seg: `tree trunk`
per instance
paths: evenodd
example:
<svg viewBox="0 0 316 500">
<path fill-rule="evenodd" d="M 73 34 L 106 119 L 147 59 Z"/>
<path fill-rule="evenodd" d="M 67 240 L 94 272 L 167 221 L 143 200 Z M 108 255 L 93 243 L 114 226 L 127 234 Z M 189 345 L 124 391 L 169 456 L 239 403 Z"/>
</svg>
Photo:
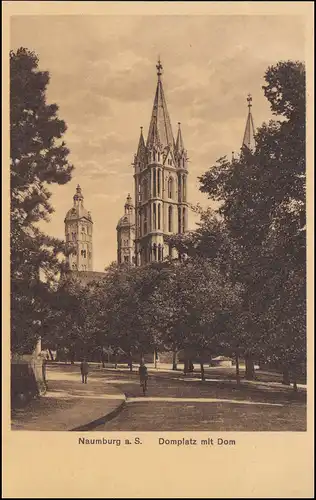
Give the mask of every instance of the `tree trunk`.
<svg viewBox="0 0 316 500">
<path fill-rule="evenodd" d="M 177 370 L 177 352 L 175 349 L 173 352 L 172 370 Z"/>
<path fill-rule="evenodd" d="M 251 356 L 252 355 L 246 355 L 245 358 L 245 367 L 246 369 L 245 374 L 245 378 L 248 380 L 253 380 L 255 379 L 255 375 L 254 362 Z"/>
<path fill-rule="evenodd" d="M 293 381 L 293 388 L 294 392 L 297 392 L 298 390 L 296 376 Z"/>
<path fill-rule="evenodd" d="M 130 372 L 134 371 L 133 370 L 133 359 L 132 354 L 130 354 L 129 365 Z"/>
<path fill-rule="evenodd" d="M 184 375 L 186 375 L 188 371 L 188 361 L 186 358 L 184 361 Z"/>
<path fill-rule="evenodd" d="M 236 352 L 235 358 L 236 362 L 236 380 L 238 386 L 240 383 L 240 375 L 239 360 L 239 356 Z"/>
<path fill-rule="evenodd" d="M 205 377 L 204 364 L 202 363 L 200 363 L 201 371 L 201 380 L 204 381 L 205 381 Z"/>
<path fill-rule="evenodd" d="M 157 352 L 155 348 L 154 353 L 154 368 L 157 369 Z"/>
<path fill-rule="evenodd" d="M 54 360 L 54 357 L 52 352 L 51 349 L 48 349 L 49 354 L 52 361 Z"/>
<path fill-rule="evenodd" d="M 289 387 L 290 383 L 290 375 L 288 367 L 284 367 L 283 370 L 283 375 L 282 384 L 284 385 L 288 385 Z"/>
</svg>

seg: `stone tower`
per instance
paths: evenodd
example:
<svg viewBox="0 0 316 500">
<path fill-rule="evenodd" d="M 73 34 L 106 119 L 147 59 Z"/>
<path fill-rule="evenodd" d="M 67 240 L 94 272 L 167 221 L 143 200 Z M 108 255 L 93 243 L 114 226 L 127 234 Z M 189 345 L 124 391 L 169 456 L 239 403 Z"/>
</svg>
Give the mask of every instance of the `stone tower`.
<svg viewBox="0 0 316 500">
<path fill-rule="evenodd" d="M 176 142 L 174 138 L 169 115 L 163 89 L 162 78 L 162 67 L 160 59 L 156 67 L 158 79 L 149 129 L 146 143 L 144 138 L 142 127 L 137 151 L 134 160 L 135 200 L 135 222 L 136 232 L 135 239 L 136 265 L 142 265 L 154 261 L 161 261 L 173 252 L 165 242 L 165 236 L 174 233 L 182 233 L 186 231 L 188 226 L 187 179 L 188 174 L 187 165 L 188 160 L 182 136 L 181 128 L 179 122 Z"/>
<path fill-rule="evenodd" d="M 130 194 L 128 194 L 124 208 L 124 215 L 120 219 L 116 228 L 117 232 L 117 260 L 119 264 L 126 263 L 131 265 L 135 265 L 135 215 L 134 208 Z"/>
<path fill-rule="evenodd" d="M 92 259 L 93 257 L 92 237 L 93 229 L 93 224 L 90 212 L 85 209 L 83 203 L 84 198 L 80 187 L 78 184 L 73 200 L 73 207 L 67 213 L 64 221 L 65 225 L 65 236 L 67 248 L 71 247 L 75 250 L 67 257 L 70 271 L 93 271 Z"/>
</svg>

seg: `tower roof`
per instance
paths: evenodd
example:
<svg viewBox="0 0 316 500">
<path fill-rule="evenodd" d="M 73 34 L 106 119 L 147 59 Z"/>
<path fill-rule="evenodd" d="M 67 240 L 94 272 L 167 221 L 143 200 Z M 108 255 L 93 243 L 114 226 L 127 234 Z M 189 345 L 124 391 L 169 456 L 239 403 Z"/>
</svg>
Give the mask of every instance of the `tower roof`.
<svg viewBox="0 0 316 500">
<path fill-rule="evenodd" d="M 133 207 L 132 200 L 130 193 L 128 193 L 125 204 L 125 207 Z"/>
<path fill-rule="evenodd" d="M 182 123 L 178 122 L 178 127 L 179 125 L 178 132 L 176 142 L 176 149 L 179 153 L 185 150 L 184 144 L 182 136 L 181 128 L 181 124 Z"/>
<path fill-rule="evenodd" d="M 172 148 L 175 146 L 170 119 L 164 94 L 161 77 L 162 73 L 162 67 L 160 58 L 156 66 L 158 79 L 151 118 L 147 140 L 147 148 L 151 149 L 152 147 L 156 146 L 164 148 L 168 146 Z"/>
<path fill-rule="evenodd" d="M 141 127 L 140 126 L 141 130 L 138 147 L 136 156 L 140 161 L 145 158 L 146 152 L 146 147 L 143 135 L 143 127 Z"/>
<path fill-rule="evenodd" d="M 128 193 L 124 207 L 125 211 L 125 213 L 119 220 L 117 226 L 117 230 L 124 227 L 126 228 L 134 225 L 135 223 L 134 208 L 132 201 L 131 195 L 129 194 Z"/>
<path fill-rule="evenodd" d="M 67 212 L 66 216 L 65 221 L 78 219 L 85 218 L 92 222 L 91 213 L 84 208 L 83 202 L 84 198 L 80 185 L 78 183 L 76 190 L 76 191 L 73 197 L 73 208 L 72 208 Z"/>
<path fill-rule="evenodd" d="M 253 151 L 255 148 L 255 141 L 254 137 L 255 135 L 255 131 L 252 114 L 251 112 L 252 102 L 252 97 L 249 93 L 247 97 L 248 107 L 248 113 L 245 131 L 244 134 L 242 145 L 242 147 L 247 147 L 248 149 Z"/>
</svg>

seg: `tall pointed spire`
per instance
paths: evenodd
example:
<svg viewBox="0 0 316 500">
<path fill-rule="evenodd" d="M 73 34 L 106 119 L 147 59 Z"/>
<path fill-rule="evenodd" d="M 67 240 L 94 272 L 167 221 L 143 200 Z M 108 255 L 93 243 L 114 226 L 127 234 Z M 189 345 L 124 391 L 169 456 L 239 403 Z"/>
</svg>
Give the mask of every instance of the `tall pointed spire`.
<svg viewBox="0 0 316 500">
<path fill-rule="evenodd" d="M 158 78 L 151 119 L 149 129 L 147 140 L 147 148 L 159 147 L 163 148 L 168 147 L 174 148 L 175 147 L 171 124 L 163 89 L 161 77 L 163 68 L 159 57 L 157 65 L 156 64 Z"/>
<path fill-rule="evenodd" d="M 140 127 L 141 133 L 140 131 L 140 135 L 139 142 L 137 152 L 137 157 L 139 157 L 144 153 L 146 148 L 144 139 L 143 134 L 143 127 Z"/>
<path fill-rule="evenodd" d="M 255 147 L 255 141 L 254 137 L 255 135 L 255 131 L 252 114 L 251 110 L 252 104 L 252 97 L 249 93 L 247 97 L 248 107 L 248 113 L 245 131 L 242 144 L 242 147 L 246 146 L 249 150 L 254 151 Z"/>
<path fill-rule="evenodd" d="M 181 128 L 181 124 L 182 123 L 178 122 L 178 132 L 176 142 L 176 149 L 178 153 L 180 153 L 184 151 L 185 149 L 183 140 L 182 135 Z"/>
</svg>

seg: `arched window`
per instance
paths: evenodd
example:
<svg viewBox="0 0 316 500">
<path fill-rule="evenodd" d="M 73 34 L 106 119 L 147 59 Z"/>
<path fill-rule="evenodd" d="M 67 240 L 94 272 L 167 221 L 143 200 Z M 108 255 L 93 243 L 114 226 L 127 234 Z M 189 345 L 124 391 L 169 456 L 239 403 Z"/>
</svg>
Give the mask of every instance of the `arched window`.
<svg viewBox="0 0 316 500">
<path fill-rule="evenodd" d="M 171 232 L 173 231 L 172 217 L 173 215 L 173 208 L 171 204 L 168 209 L 168 231 Z"/>
<path fill-rule="evenodd" d="M 162 259 L 161 245 L 159 243 L 158 248 L 158 261 L 161 261 Z"/>
<path fill-rule="evenodd" d="M 144 179 L 143 184 L 143 201 L 146 201 L 148 198 L 148 184 L 147 179 Z"/>
<path fill-rule="evenodd" d="M 153 260 L 156 261 L 157 259 L 157 247 L 155 243 L 154 242 L 152 249 L 153 247 Z"/>
<path fill-rule="evenodd" d="M 182 232 L 181 228 L 182 230 L 181 225 L 181 207 L 178 207 L 178 232 L 180 233 Z"/>
<path fill-rule="evenodd" d="M 153 196 L 156 197 L 157 195 L 157 190 L 156 185 L 157 187 L 157 173 L 155 168 L 154 167 L 153 174 Z"/>
<path fill-rule="evenodd" d="M 181 196 L 182 184 L 182 180 L 181 175 L 179 175 L 178 184 L 178 201 L 181 201 Z"/>
<path fill-rule="evenodd" d="M 157 207 L 155 202 L 153 205 L 153 229 L 156 230 L 157 228 Z"/>
<path fill-rule="evenodd" d="M 187 209 L 183 208 L 182 224 L 182 229 L 184 233 L 185 227 L 185 210 Z"/>
<path fill-rule="evenodd" d="M 148 234 L 147 233 L 147 209 L 145 206 L 144 211 L 144 235 Z"/>
<path fill-rule="evenodd" d="M 186 201 L 186 177 L 183 177 L 183 201 Z"/>
<path fill-rule="evenodd" d="M 158 207 L 158 230 L 162 229 L 161 228 L 161 206 L 159 202 Z"/>
<path fill-rule="evenodd" d="M 173 181 L 172 177 L 169 177 L 168 182 L 168 198 L 173 198 Z"/>
<path fill-rule="evenodd" d="M 72 240 L 75 241 L 76 241 L 76 233 L 72 233 Z"/>
<path fill-rule="evenodd" d="M 161 171 L 162 170 L 158 169 L 158 196 L 160 196 L 161 192 L 161 188 L 160 190 L 161 184 Z"/>
<path fill-rule="evenodd" d="M 74 270 L 78 269 L 77 268 L 76 264 L 72 264 L 72 269 Z"/>
<path fill-rule="evenodd" d="M 144 235 L 143 234 L 143 209 L 141 209 L 140 212 L 140 220 L 139 218 L 140 223 L 139 227 L 140 231 L 140 236 Z"/>
</svg>

